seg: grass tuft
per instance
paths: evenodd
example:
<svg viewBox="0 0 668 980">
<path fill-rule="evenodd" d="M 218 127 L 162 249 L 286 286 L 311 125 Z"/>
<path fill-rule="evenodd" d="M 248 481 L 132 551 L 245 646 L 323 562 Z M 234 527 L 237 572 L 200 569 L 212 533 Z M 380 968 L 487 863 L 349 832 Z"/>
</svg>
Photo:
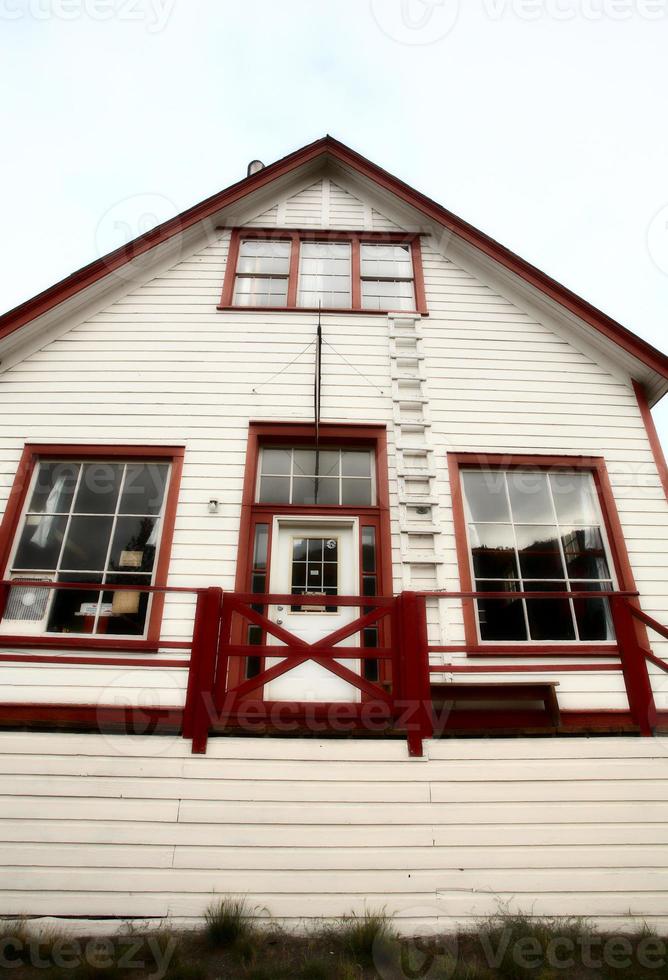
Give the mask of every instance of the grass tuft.
<svg viewBox="0 0 668 980">
<path fill-rule="evenodd" d="M 241 945 L 243 940 L 244 947 L 251 946 L 256 936 L 256 929 L 252 921 L 252 913 L 244 899 L 236 899 L 224 898 L 208 908 L 205 914 L 206 926 L 205 932 L 208 940 L 212 946 L 222 949 Z"/>
<path fill-rule="evenodd" d="M 328 928 L 326 934 L 328 939 L 342 950 L 344 954 L 356 963 L 371 965 L 378 954 L 384 947 L 396 940 L 397 936 L 390 919 L 384 911 L 374 911 L 366 910 L 361 916 L 355 913 L 344 917 Z"/>
</svg>

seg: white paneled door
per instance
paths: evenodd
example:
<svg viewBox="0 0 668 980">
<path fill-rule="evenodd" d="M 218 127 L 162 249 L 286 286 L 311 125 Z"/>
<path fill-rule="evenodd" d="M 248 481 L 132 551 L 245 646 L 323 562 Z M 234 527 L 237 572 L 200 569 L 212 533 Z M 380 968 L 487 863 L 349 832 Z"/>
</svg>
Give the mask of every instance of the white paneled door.
<svg viewBox="0 0 668 980">
<path fill-rule="evenodd" d="M 274 594 L 290 594 L 295 596 L 294 603 L 270 607 L 270 618 L 295 635 L 312 644 L 362 615 L 357 607 L 333 605 L 335 595 L 359 595 L 359 556 L 358 523 L 357 518 L 324 518 L 288 517 L 276 516 L 274 520 L 271 561 L 270 592 Z M 359 700 L 360 691 L 313 661 L 309 661 L 265 685 L 264 698 L 271 701 L 349 702 Z M 299 605 L 298 596 L 307 593 L 322 596 L 322 602 L 314 606 Z M 361 670 L 359 660 L 340 661 L 357 673 Z M 359 635 L 343 641 L 342 645 L 359 645 Z M 267 658 L 266 667 L 280 662 L 280 658 Z M 279 644 L 278 640 L 269 637 L 267 642 Z"/>
</svg>

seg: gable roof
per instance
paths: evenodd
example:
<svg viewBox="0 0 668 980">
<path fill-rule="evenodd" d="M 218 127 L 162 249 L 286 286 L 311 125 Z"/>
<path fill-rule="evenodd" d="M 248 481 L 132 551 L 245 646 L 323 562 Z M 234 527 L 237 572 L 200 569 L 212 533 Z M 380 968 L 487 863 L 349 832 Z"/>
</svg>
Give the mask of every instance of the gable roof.
<svg viewBox="0 0 668 980">
<path fill-rule="evenodd" d="M 334 138 L 328 135 L 271 164 L 172 218 L 123 246 L 94 261 L 6 313 L 0 317 L 0 342 L 135 259 L 256 191 L 302 166 L 320 158 L 330 158 L 355 171 L 497 262 L 507 270 L 581 320 L 599 334 L 645 366 L 659 383 L 653 386 L 659 398 L 668 387 L 668 357 L 619 323 L 478 229 Z"/>
</svg>

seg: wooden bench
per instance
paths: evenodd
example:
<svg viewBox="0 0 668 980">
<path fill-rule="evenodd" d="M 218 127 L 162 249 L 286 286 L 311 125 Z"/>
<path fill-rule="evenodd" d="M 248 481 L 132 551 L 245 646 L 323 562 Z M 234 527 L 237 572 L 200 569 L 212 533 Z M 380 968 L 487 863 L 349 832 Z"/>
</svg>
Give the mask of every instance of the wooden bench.
<svg viewBox="0 0 668 980">
<path fill-rule="evenodd" d="M 491 709 L 481 708 L 466 712 L 469 717 L 478 714 L 481 728 L 485 728 L 485 714 L 489 716 L 490 721 L 497 720 L 507 722 L 503 727 L 523 728 L 523 708 L 515 709 L 517 716 L 517 724 L 513 724 L 513 709 L 508 707 L 509 702 L 518 702 L 528 705 L 533 702 L 541 702 L 543 706 L 543 720 L 541 725 L 558 728 L 560 723 L 560 713 L 556 690 L 559 682 L 500 682 L 499 683 L 433 682 L 430 686 L 432 700 L 435 707 L 451 705 L 454 709 L 452 714 L 457 714 L 457 703 L 491 702 L 499 705 Z M 452 727 L 457 727 L 455 718 Z"/>
</svg>

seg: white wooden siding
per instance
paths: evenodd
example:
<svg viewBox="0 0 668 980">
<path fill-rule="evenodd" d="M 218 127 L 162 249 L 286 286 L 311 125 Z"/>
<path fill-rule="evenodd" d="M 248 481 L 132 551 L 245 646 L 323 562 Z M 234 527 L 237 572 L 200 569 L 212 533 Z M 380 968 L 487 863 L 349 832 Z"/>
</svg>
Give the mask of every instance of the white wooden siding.
<svg viewBox="0 0 668 980">
<path fill-rule="evenodd" d="M 189 925 L 201 922 L 204 910 L 218 895 L 245 894 L 251 905 L 301 929 L 314 919 L 385 906 L 404 930 L 437 926 L 447 931 L 498 910 L 501 903 L 532 915 L 585 916 L 603 927 L 634 926 L 641 920 L 660 928 L 668 926 L 664 894 L 668 883 L 668 834 L 664 817 L 668 788 L 668 743 L 663 739 L 568 739 L 462 740 L 427 743 L 427 760 L 408 760 L 403 742 L 213 739 L 206 757 L 192 757 L 187 743 L 177 738 L 20 733 L 1 733 L 0 772 L 4 775 L 0 800 L 0 904 L 3 914 L 75 918 L 70 928 L 96 930 L 100 924 L 75 920 L 113 915 L 124 920 L 168 917 Z"/>
<path fill-rule="evenodd" d="M 71 329 L 0 376 L 0 506 L 4 506 L 24 442 L 184 443 L 186 453 L 169 582 L 174 585 L 234 585 L 248 419 L 311 419 L 314 316 L 300 313 L 217 312 L 230 234 L 222 232 L 216 240 Z M 570 341 L 567 329 L 556 331 L 518 308 L 493 287 L 440 253 L 427 238 L 423 246 L 426 291 L 430 315 L 420 323 L 425 355 L 426 386 L 439 507 L 441 567 L 446 587 L 459 589 L 446 460 L 447 451 L 592 454 L 605 455 L 644 609 L 668 624 L 668 509 L 629 380 L 594 362 Z M 395 590 L 403 586 L 388 322 L 378 315 L 324 315 L 322 418 L 331 421 L 388 423 Z M 152 690 L 159 704 L 183 703 L 185 671 L 123 668 L 39 667 L 6 664 L 0 668 L 2 700 L 114 702 L 144 703 Z M 283 198 L 249 224 L 286 223 L 288 210 L 297 224 L 337 227 L 379 227 L 395 223 L 327 176 Z M 593 663 L 591 672 L 540 674 L 540 678 L 560 680 L 559 699 L 564 708 L 625 708 L 627 703 L 619 674 L 597 672 Z M 430 634 L 433 642 L 459 644 L 463 639 L 461 610 L 456 602 L 430 602 Z M 163 638 L 190 638 L 193 601 L 180 595 L 167 601 Z M 426 564 L 414 570 L 412 587 L 433 588 L 437 580 Z M 655 686 L 659 706 L 668 707 L 668 676 L 656 673 Z M 421 433 L 407 431 L 404 443 L 420 448 Z M 206 503 L 214 496 L 222 502 L 219 514 L 209 515 Z M 470 680 L 488 680 L 497 675 L 471 675 Z"/>
</svg>

